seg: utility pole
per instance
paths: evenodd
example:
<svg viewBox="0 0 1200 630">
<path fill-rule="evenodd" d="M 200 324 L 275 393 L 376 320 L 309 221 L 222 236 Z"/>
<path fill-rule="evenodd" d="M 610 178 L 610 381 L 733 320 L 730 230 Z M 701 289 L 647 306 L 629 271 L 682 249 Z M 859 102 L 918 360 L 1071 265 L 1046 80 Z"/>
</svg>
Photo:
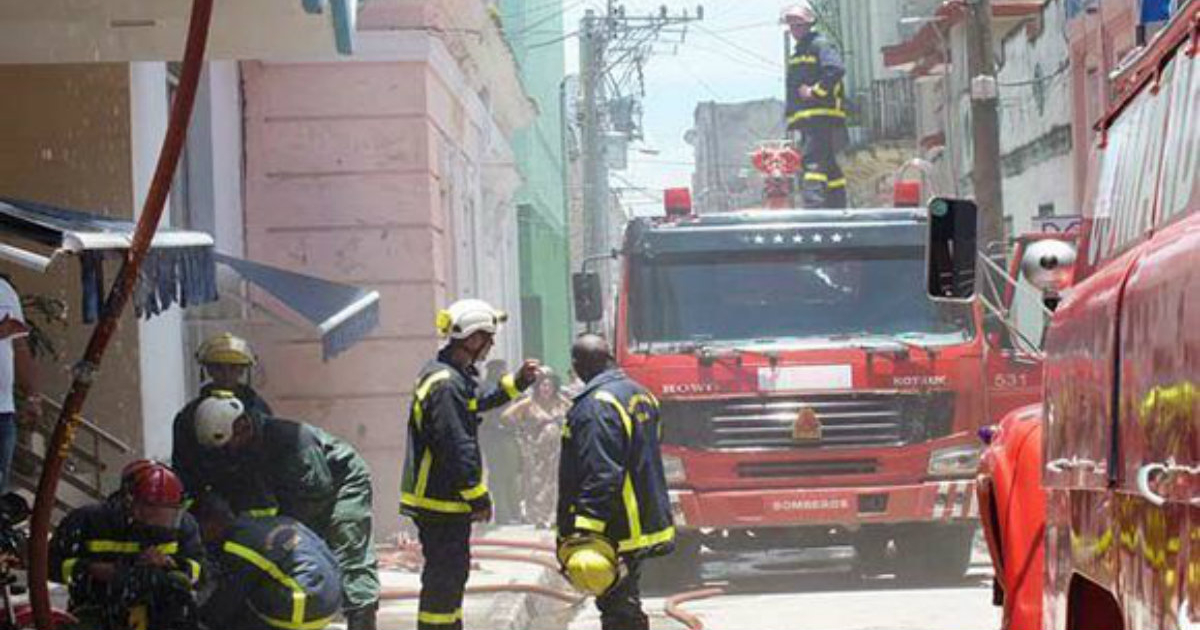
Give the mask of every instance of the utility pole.
<svg viewBox="0 0 1200 630">
<path fill-rule="evenodd" d="M 972 178 L 975 196 L 983 218 L 978 241 L 982 249 L 996 242 L 1004 242 L 1001 154 L 1000 149 L 1000 123 L 995 51 L 992 32 L 992 0 L 969 0 L 966 4 L 968 12 L 967 51 L 971 99 L 973 162 Z"/>
<path fill-rule="evenodd" d="M 639 16 L 627 15 L 626 9 L 615 0 L 608 0 L 604 15 L 588 9 L 580 25 L 580 90 L 581 162 L 585 256 L 601 255 L 611 250 L 611 194 L 609 183 L 610 135 L 618 128 L 614 124 L 613 103 L 644 97 L 643 68 L 654 53 L 656 44 L 664 43 L 676 45 L 683 42 L 687 23 L 703 19 L 702 6 L 694 16 L 686 12 L 676 15 L 669 14 L 665 6 L 657 13 Z M 678 36 L 676 42 L 663 42 L 663 35 Z"/>
</svg>

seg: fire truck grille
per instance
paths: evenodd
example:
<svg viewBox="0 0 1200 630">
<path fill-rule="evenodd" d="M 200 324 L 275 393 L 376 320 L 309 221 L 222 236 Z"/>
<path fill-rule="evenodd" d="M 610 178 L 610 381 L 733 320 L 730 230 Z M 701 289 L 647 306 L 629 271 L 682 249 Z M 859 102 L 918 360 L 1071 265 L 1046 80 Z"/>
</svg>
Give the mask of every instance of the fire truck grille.
<svg viewBox="0 0 1200 630">
<path fill-rule="evenodd" d="M 810 394 L 800 398 L 762 398 L 699 402 L 672 401 L 664 405 L 664 425 L 667 443 L 700 448 L 739 449 L 754 448 L 786 448 L 791 449 L 889 447 L 921 442 L 950 434 L 953 416 L 953 393 L 945 392 L 907 394 L 894 392 L 866 393 Z M 797 427 L 797 420 L 807 409 L 814 413 L 820 425 L 819 433 L 812 425 Z"/>
<path fill-rule="evenodd" d="M 748 478 L 781 478 L 875 474 L 878 463 L 874 460 L 837 460 L 835 461 L 793 461 L 771 462 L 746 462 L 738 464 L 737 469 L 739 477 Z"/>
</svg>

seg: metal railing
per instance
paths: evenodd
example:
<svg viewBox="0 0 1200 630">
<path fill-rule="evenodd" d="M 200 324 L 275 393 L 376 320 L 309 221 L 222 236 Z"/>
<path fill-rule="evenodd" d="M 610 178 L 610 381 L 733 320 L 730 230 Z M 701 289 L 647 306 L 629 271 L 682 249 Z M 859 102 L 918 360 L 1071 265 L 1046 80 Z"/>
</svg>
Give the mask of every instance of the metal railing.
<svg viewBox="0 0 1200 630">
<path fill-rule="evenodd" d="M 65 485 L 84 501 L 98 501 L 105 497 L 103 477 L 113 457 L 131 453 L 133 449 L 123 441 L 84 417 L 80 422 L 68 455 L 62 478 Z M 19 437 L 14 456 L 11 478 L 11 486 L 36 493 L 46 446 L 50 441 L 58 415 L 62 409 L 61 403 L 44 397 L 43 418 L 33 425 L 19 432 Z M 64 512 L 79 506 L 59 493 L 55 500 L 55 507 Z"/>
</svg>

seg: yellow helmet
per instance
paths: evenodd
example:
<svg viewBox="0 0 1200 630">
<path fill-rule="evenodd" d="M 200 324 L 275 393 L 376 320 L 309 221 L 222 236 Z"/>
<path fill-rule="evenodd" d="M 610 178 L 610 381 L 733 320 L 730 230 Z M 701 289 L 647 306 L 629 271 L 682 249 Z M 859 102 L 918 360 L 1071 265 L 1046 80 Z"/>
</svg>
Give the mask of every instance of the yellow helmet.
<svg viewBox="0 0 1200 630">
<path fill-rule="evenodd" d="M 603 595 L 617 582 L 620 575 L 620 566 L 615 548 L 610 542 L 603 538 L 595 536 L 571 537 L 560 542 L 557 555 L 564 574 L 573 587 L 580 591 L 596 597 Z"/>
<path fill-rule="evenodd" d="M 198 349 L 196 353 L 196 360 L 202 364 L 222 364 L 248 366 L 254 365 L 257 359 L 247 341 L 230 333 L 226 332 L 207 339 Z"/>
</svg>

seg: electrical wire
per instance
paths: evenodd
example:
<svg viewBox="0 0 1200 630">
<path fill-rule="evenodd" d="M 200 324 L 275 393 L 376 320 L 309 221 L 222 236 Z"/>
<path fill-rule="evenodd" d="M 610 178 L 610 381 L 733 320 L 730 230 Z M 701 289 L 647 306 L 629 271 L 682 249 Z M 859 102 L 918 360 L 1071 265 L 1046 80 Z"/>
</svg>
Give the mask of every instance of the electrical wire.
<svg viewBox="0 0 1200 630">
<path fill-rule="evenodd" d="M 697 24 L 696 29 L 702 33 L 706 34 L 714 38 L 735 50 L 739 51 L 746 55 L 766 64 L 777 70 L 781 70 L 784 68 L 783 63 L 779 60 L 770 59 L 757 52 L 743 46 L 732 40 L 701 25 Z"/>
<path fill-rule="evenodd" d="M 532 50 L 560 43 L 566 40 L 579 35 L 579 31 L 574 31 L 547 41 L 535 43 L 525 47 L 526 50 Z"/>
</svg>

